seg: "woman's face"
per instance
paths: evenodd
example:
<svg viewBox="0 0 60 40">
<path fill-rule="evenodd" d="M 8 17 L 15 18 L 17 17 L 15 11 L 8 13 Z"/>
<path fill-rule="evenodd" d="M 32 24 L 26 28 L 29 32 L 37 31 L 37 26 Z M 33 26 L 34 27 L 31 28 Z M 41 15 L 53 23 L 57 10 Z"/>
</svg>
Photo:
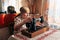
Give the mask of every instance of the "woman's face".
<svg viewBox="0 0 60 40">
<path fill-rule="evenodd" d="M 24 19 L 28 17 L 28 13 L 24 13 L 23 15 L 22 13 L 22 18 L 24 18 Z"/>
</svg>

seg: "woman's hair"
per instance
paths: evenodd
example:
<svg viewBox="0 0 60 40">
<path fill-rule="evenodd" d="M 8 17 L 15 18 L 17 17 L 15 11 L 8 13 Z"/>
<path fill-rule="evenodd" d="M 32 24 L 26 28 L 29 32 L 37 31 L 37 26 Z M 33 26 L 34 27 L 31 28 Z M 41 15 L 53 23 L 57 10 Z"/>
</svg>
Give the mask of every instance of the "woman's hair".
<svg viewBox="0 0 60 40">
<path fill-rule="evenodd" d="M 25 13 L 30 13 L 30 11 L 28 7 L 21 7 L 20 10 L 21 14 L 20 12 L 16 17 L 21 15 Z"/>
<path fill-rule="evenodd" d="M 30 11 L 28 7 L 21 7 L 20 10 L 20 12 L 26 13 L 30 13 Z"/>
<path fill-rule="evenodd" d="M 20 11 L 22 13 L 26 13 L 26 11 L 23 6 L 22 8 L 21 6 Z"/>
</svg>

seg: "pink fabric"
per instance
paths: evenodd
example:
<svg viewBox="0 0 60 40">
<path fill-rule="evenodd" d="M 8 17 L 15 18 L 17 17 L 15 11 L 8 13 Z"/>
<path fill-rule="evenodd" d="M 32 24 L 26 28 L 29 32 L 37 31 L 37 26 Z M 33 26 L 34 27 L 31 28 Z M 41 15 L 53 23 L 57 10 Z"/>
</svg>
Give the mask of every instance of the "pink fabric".
<svg viewBox="0 0 60 40">
<path fill-rule="evenodd" d="M 54 30 L 46 34 L 43 35 L 45 36 L 42 36 L 36 40 L 45 40 L 43 39 L 50 35 L 57 31 L 58 30 Z"/>
<path fill-rule="evenodd" d="M 56 32 L 57 32 L 57 30 L 51 29 L 53 31 L 48 30 L 51 32 L 46 33 L 41 36 L 39 34 L 40 37 L 35 36 L 37 37 L 37 39 L 33 38 L 32 39 L 35 40 L 43 40 L 49 36 L 50 35 Z M 21 34 L 18 34 L 14 35 L 18 38 L 20 38 L 20 40 L 30 40 L 32 38 L 29 38 L 25 36 L 19 35 Z"/>
</svg>

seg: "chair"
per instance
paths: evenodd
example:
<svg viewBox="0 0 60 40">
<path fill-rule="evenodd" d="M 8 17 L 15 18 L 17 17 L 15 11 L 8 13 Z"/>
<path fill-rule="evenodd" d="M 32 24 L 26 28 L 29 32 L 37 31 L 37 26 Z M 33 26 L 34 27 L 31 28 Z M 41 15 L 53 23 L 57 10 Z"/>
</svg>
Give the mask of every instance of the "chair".
<svg viewBox="0 0 60 40">
<path fill-rule="evenodd" d="M 4 25 L 4 19 L 6 14 L 0 14 L 0 27 L 1 29 Z"/>
<path fill-rule="evenodd" d="M 8 26 L 9 28 L 10 33 L 12 36 L 14 29 L 14 18 L 18 15 L 15 13 L 13 14 L 6 14 L 5 19 L 4 17 L 4 22 L 5 26 Z"/>
</svg>

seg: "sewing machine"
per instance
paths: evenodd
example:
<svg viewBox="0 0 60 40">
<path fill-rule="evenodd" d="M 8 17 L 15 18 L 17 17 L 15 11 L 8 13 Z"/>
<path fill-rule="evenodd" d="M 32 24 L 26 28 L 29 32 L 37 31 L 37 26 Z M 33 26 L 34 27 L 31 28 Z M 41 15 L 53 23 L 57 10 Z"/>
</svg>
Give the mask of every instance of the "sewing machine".
<svg viewBox="0 0 60 40">
<path fill-rule="evenodd" d="M 21 31 L 23 35 L 24 35 L 30 38 L 34 37 L 50 29 L 45 25 L 44 24 L 44 20 L 42 15 L 40 18 L 33 18 L 31 22 L 27 23 L 26 24 L 27 29 Z"/>
</svg>

